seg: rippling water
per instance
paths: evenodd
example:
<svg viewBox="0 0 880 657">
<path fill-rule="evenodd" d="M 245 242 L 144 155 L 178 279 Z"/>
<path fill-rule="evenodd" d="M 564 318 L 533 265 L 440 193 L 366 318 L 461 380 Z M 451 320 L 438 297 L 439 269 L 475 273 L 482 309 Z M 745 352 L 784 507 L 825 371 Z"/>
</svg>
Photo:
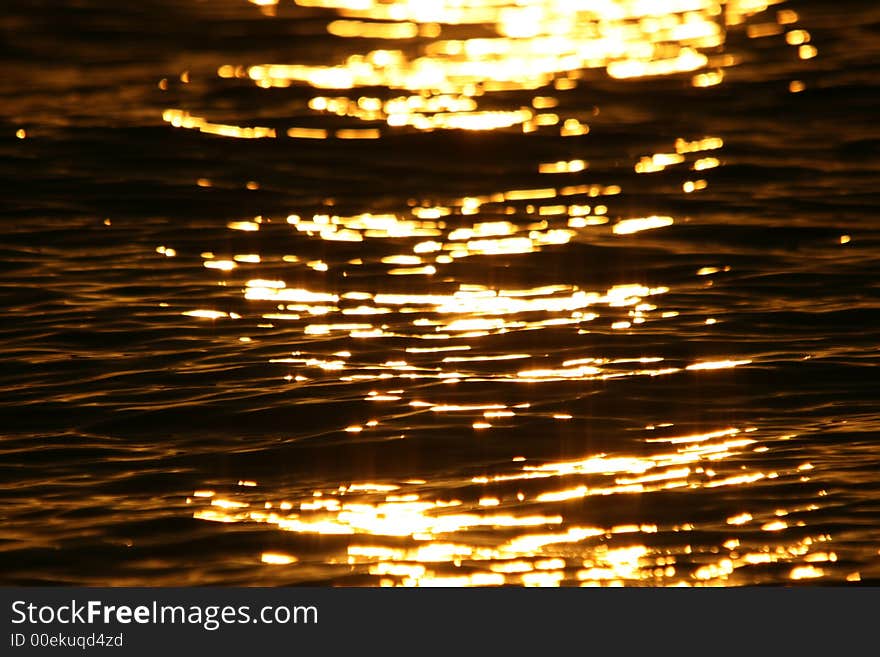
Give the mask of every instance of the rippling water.
<svg viewBox="0 0 880 657">
<path fill-rule="evenodd" d="M 235 584 L 438 585 L 724 585 L 877 581 L 880 570 L 880 452 L 877 405 L 878 285 L 878 74 L 880 9 L 868 2 L 766 2 L 755 0 L 490 0 L 436 1 L 325 0 L 249 4 L 243 0 L 116 2 L 6 0 L 0 172 L 5 179 L 2 231 L 3 348 L 1 580 L 10 583 L 145 585 Z"/>
</svg>

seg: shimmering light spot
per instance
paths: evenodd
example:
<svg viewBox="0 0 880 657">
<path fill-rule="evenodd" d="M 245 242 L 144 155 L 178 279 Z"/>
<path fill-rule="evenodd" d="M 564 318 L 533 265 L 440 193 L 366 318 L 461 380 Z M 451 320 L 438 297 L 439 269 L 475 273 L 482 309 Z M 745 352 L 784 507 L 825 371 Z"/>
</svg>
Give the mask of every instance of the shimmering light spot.
<svg viewBox="0 0 880 657">
<path fill-rule="evenodd" d="M 800 45 L 810 41 L 810 34 L 805 30 L 798 29 L 789 31 L 786 35 L 786 42 L 791 45 Z"/>
<path fill-rule="evenodd" d="M 763 524 L 761 527 L 762 530 L 771 532 L 780 531 L 785 529 L 789 526 L 785 521 L 777 520 Z"/>
<path fill-rule="evenodd" d="M 217 269 L 225 271 L 229 271 L 235 268 L 237 265 L 234 261 L 230 260 L 212 260 L 207 260 L 203 263 L 204 267 L 211 269 Z"/>
<path fill-rule="evenodd" d="M 790 577 L 793 580 L 808 579 L 818 578 L 824 576 L 824 572 L 822 568 L 818 568 L 811 565 L 802 566 L 796 567 L 791 570 Z"/>
<path fill-rule="evenodd" d="M 818 53 L 817 47 L 809 44 L 805 44 L 798 47 L 798 56 L 802 59 L 810 59 L 816 57 Z"/>
<path fill-rule="evenodd" d="M 277 565 L 286 565 L 297 562 L 297 558 L 291 555 L 279 553 L 266 552 L 261 554 L 261 561 L 266 564 Z"/>
<path fill-rule="evenodd" d="M 185 311 L 182 315 L 194 317 L 212 319 L 217 319 L 230 316 L 226 312 L 213 310 L 201 309 L 197 310 Z"/>
<path fill-rule="evenodd" d="M 692 79 L 692 85 L 695 87 L 709 87 L 721 84 L 724 79 L 724 71 L 719 69 L 719 70 L 702 73 L 695 75 Z"/>
<path fill-rule="evenodd" d="M 252 232 L 258 231 L 260 227 L 259 223 L 251 221 L 237 221 L 235 222 L 229 222 L 227 225 L 229 229 L 236 230 Z"/>
</svg>

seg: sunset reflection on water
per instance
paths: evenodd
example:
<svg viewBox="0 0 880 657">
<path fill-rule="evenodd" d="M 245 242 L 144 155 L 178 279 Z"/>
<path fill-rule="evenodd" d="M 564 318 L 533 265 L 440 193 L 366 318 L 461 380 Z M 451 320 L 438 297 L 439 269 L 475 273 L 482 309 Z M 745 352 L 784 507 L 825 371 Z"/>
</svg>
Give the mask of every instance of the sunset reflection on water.
<svg viewBox="0 0 880 657">
<path fill-rule="evenodd" d="M 445 432 L 471 432 L 473 441 L 504 441 L 508 429 L 573 422 L 588 431 L 590 418 L 565 405 L 585 394 L 583 386 L 639 377 L 657 378 L 750 367 L 753 358 L 682 359 L 639 349 L 640 331 L 680 319 L 678 310 L 663 307 L 671 287 L 624 279 L 607 288 L 587 289 L 563 279 L 515 288 L 490 285 L 455 268 L 464 260 L 479 268 L 496 259 L 520 257 L 594 239 L 618 239 L 671 226 L 678 220 L 665 214 L 633 217 L 615 206 L 626 185 L 595 181 L 586 148 L 593 113 L 571 105 L 565 98 L 594 69 L 614 80 L 687 75 L 691 87 L 711 87 L 724 82 L 724 72 L 739 61 L 724 49 L 727 31 L 746 23 L 749 38 L 787 34 L 790 45 L 797 16 L 792 10 L 768 11 L 773 3 L 741 0 L 466 2 L 341 2 L 325 0 L 297 4 L 336 10 L 327 33 L 356 43 L 383 44 L 331 64 L 226 64 L 217 71 L 219 78 L 248 80 L 265 89 L 300 85 L 316 92 L 305 103 L 314 120 L 327 115 L 350 124 L 235 127 L 168 108 L 163 117 L 169 124 L 226 137 L 308 140 L 382 139 L 399 131 L 512 131 L 571 138 L 566 159 L 533 162 L 540 186 L 487 190 L 480 195 L 409 200 L 398 211 L 342 213 L 330 203 L 319 211 L 292 208 L 288 217 L 254 217 L 228 224 L 233 232 L 281 231 L 326 247 L 320 260 L 297 253 L 278 255 L 202 253 L 204 266 L 224 273 L 223 285 L 244 296 L 251 318 L 198 308 L 183 314 L 217 321 L 260 320 L 264 328 L 284 327 L 295 350 L 269 360 L 292 386 L 340 386 L 362 403 L 362 417 L 322 432 L 364 442 L 410 438 L 425 418 L 443 415 Z M 189 499 L 195 518 L 220 523 L 252 523 L 299 535 L 340 538 L 316 561 L 303 554 L 266 551 L 260 561 L 270 568 L 316 568 L 327 580 L 342 577 L 380 586 L 728 585 L 761 581 L 760 568 L 771 563 L 792 580 L 841 576 L 827 534 L 807 529 L 814 503 L 778 508 L 767 502 L 701 521 L 590 523 L 613 499 L 701 497 L 702 491 L 809 483 L 810 462 L 783 468 L 764 467 L 754 457 L 791 438 L 759 427 L 721 426 L 701 433 L 679 434 L 671 422 L 644 427 L 638 439 L 619 451 L 587 453 L 570 460 L 542 460 L 511 454 L 506 464 L 463 466 L 428 479 L 352 481 L 314 489 L 264 490 L 258 481 L 223 490 L 199 490 Z M 638 175 L 679 172 L 681 195 L 707 189 L 706 175 L 723 164 L 723 138 L 699 133 L 676 136 L 663 151 L 640 153 L 627 164 Z M 569 331 L 573 336 L 621 332 L 630 337 L 634 357 L 605 356 L 582 341 L 582 348 L 524 350 L 511 336 L 534 331 Z M 700 277 L 731 271 L 729 267 L 701 267 Z M 406 278 L 405 288 L 385 283 L 390 277 Z M 358 246 L 357 251 L 333 250 L 333 244 Z M 271 14 L 276 3 L 256 2 Z M 545 394 L 539 386 L 567 386 Z"/>
<path fill-rule="evenodd" d="M 609 497 L 742 486 L 767 479 L 803 479 L 811 464 L 803 464 L 790 472 L 743 470 L 726 462 L 762 445 L 756 428 L 729 428 L 704 434 L 644 439 L 665 449 L 638 456 L 597 454 L 577 461 L 530 464 L 521 458 L 490 476 L 447 478 L 441 484 L 423 480 L 394 483 L 352 482 L 331 490 L 302 491 L 298 496 L 265 498 L 241 488 L 224 497 L 214 491 L 197 491 L 190 501 L 198 507 L 194 517 L 207 521 L 265 523 L 296 534 L 345 537 L 344 543 L 326 561 L 327 576 L 371 576 L 381 586 L 451 586 L 519 584 L 528 586 L 593 585 L 720 585 L 750 582 L 749 568 L 763 564 L 785 565 L 792 580 L 821 576 L 825 570 L 836 570 L 836 554 L 827 546 L 832 537 L 803 531 L 810 512 L 820 509 L 815 503 L 796 508 L 763 508 L 714 521 L 728 537 L 722 544 L 706 543 L 699 525 L 687 522 L 666 527 L 648 523 L 632 523 L 606 527 L 577 524 L 567 517 L 567 502 L 577 498 L 594 505 L 607 504 Z M 293 563 L 297 557 L 266 559 L 272 565 Z M 662 544 L 652 544 L 656 535 L 666 536 Z M 481 409 L 450 409 L 473 413 Z"/>
<path fill-rule="evenodd" d="M 4 122 L 0 167 L 5 175 L 2 282 L 9 321 L 2 326 L 3 534 L 0 577 L 5 583 L 158 586 L 711 586 L 876 583 L 880 574 L 880 497 L 876 371 L 878 331 L 877 101 L 880 9 L 861 2 L 816 3 L 799 0 L 234 0 L 134 2 L 58 0 L 48 12 L 37 3 L 15 0 L 5 10 Z"/>
</svg>

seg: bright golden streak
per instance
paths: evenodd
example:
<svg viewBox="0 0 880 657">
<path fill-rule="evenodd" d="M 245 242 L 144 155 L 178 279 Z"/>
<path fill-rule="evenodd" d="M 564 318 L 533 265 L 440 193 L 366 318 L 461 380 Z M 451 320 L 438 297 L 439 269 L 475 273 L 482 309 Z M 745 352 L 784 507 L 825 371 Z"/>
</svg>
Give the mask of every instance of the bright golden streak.
<svg viewBox="0 0 880 657">
<path fill-rule="evenodd" d="M 355 140 L 360 139 L 378 139 L 382 136 L 378 129 L 340 129 L 335 132 L 335 136 L 339 139 L 351 139 Z"/>
<path fill-rule="evenodd" d="M 232 230 L 249 231 L 258 231 L 260 227 L 258 223 L 250 221 L 239 221 L 235 222 L 231 222 L 227 223 L 227 227 Z"/>
<path fill-rule="evenodd" d="M 686 367 L 687 370 L 712 370 L 729 368 L 733 368 L 738 366 L 750 364 L 752 360 L 722 360 L 720 361 L 708 361 L 695 363 Z"/>
<path fill-rule="evenodd" d="M 720 162 L 717 158 L 711 157 L 705 157 L 707 158 L 702 158 L 695 161 L 692 168 L 696 171 L 700 171 L 720 166 Z"/>
<path fill-rule="evenodd" d="M 285 565 L 297 562 L 298 560 L 295 556 L 279 553 L 266 552 L 261 554 L 261 561 L 266 564 L 277 565 Z"/>
<path fill-rule="evenodd" d="M 652 173 L 662 171 L 667 167 L 684 161 L 684 157 L 679 153 L 658 153 L 648 157 L 642 157 L 634 168 L 637 173 Z"/>
<path fill-rule="evenodd" d="M 173 126 L 226 137 L 247 139 L 272 138 L 276 136 L 274 128 L 262 127 L 242 127 L 231 125 L 212 123 L 203 118 L 192 116 L 186 111 L 174 109 L 169 109 L 164 111 L 162 116 L 163 120 Z"/>
<path fill-rule="evenodd" d="M 818 578 L 824 576 L 824 570 L 810 565 L 793 568 L 790 573 L 790 578 L 793 580 L 808 579 Z"/>
<path fill-rule="evenodd" d="M 545 188 L 541 189 L 535 189 L 513 190 L 504 193 L 504 199 L 509 201 L 514 200 L 532 200 L 554 198 L 556 197 L 556 190 L 552 188 Z"/>
<path fill-rule="evenodd" d="M 775 521 L 771 521 L 761 526 L 762 531 L 768 531 L 773 532 L 780 531 L 785 529 L 789 526 L 786 522 L 779 520 Z"/>
<path fill-rule="evenodd" d="M 198 310 L 186 311 L 181 314 L 187 316 L 210 319 L 217 319 L 225 317 L 230 317 L 228 313 L 220 311 L 201 309 Z"/>
<path fill-rule="evenodd" d="M 540 163 L 538 169 L 539 173 L 549 174 L 558 173 L 573 173 L 582 171 L 587 168 L 587 164 L 584 160 L 576 159 L 577 160 L 565 161 L 560 161 L 548 163 Z"/>
<path fill-rule="evenodd" d="M 397 39 L 411 39 L 419 35 L 419 26 L 412 22 L 397 23 L 390 23 L 368 22 L 352 20 L 337 20 L 332 22 L 327 26 L 327 30 L 330 34 L 341 37 L 352 38 Z"/>
<path fill-rule="evenodd" d="M 676 153 L 680 154 L 691 153 L 709 150 L 716 150 L 723 147 L 723 140 L 718 137 L 706 137 L 706 138 L 694 141 L 687 141 L 683 139 L 676 139 L 675 146 Z"/>
<path fill-rule="evenodd" d="M 299 139 L 325 139 L 328 137 L 328 133 L 327 129 L 292 127 L 287 130 L 287 134 L 290 138 Z"/>
<path fill-rule="evenodd" d="M 612 230 L 615 234 L 624 235 L 632 234 L 637 232 L 669 226 L 674 223 L 674 219 L 670 217 L 656 216 L 650 216 L 652 217 L 628 219 L 622 220 L 613 226 Z"/>
</svg>

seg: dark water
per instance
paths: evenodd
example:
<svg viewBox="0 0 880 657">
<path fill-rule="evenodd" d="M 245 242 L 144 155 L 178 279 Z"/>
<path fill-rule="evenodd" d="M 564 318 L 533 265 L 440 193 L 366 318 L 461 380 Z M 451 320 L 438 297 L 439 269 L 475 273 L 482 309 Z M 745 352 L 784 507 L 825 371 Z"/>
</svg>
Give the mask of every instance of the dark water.
<svg viewBox="0 0 880 657">
<path fill-rule="evenodd" d="M 880 572 L 878 362 L 880 11 L 873 2 L 531 2 L 533 14 L 510 14 L 489 2 L 378 4 L 343 21 L 391 16 L 405 40 L 347 37 L 363 23 L 331 23 L 333 10 L 291 4 L 262 8 L 239 0 L 116 2 L 6 0 L 2 9 L 0 578 L 4 582 L 112 585 L 283 584 L 739 585 L 876 581 Z M 250 66 L 302 63 L 316 68 L 270 70 Z"/>
</svg>

